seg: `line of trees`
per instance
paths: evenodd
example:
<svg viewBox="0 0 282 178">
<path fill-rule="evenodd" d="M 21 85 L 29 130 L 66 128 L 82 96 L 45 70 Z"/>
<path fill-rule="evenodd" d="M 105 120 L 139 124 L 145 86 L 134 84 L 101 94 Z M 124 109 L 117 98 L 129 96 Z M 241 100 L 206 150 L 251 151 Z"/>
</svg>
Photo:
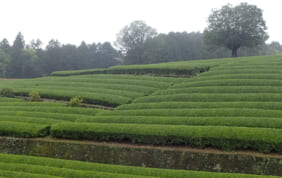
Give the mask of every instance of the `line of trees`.
<svg viewBox="0 0 282 178">
<path fill-rule="evenodd" d="M 120 50 L 114 47 L 108 42 L 87 44 L 83 42 L 78 46 L 70 44 L 62 44 L 57 40 L 50 40 L 47 46 L 44 49 L 40 40 L 32 40 L 29 44 L 25 44 L 23 35 L 20 32 L 11 46 L 5 38 L 0 43 L 0 78 L 27 78 L 43 76 L 47 75 L 54 71 L 65 70 L 73 70 L 93 68 L 103 68 L 120 64 L 147 64 L 163 62 L 178 61 L 197 59 L 204 59 L 230 57 L 230 53 L 228 49 L 223 47 L 211 51 L 204 41 L 204 34 L 199 32 L 172 32 L 167 34 L 156 34 L 152 37 L 149 37 L 134 47 Z M 243 47 L 239 49 L 238 54 L 242 56 L 265 55 L 282 53 L 282 45 L 278 42 L 273 42 L 270 44 L 263 44 L 253 48 Z"/>
<path fill-rule="evenodd" d="M 50 40 L 46 48 L 42 49 L 42 43 L 39 39 L 37 40 L 32 40 L 30 44 L 26 44 L 23 35 L 19 32 L 11 46 L 7 39 L 3 39 L 0 43 L 0 77 L 11 78 L 28 78 L 42 76 L 47 75 L 53 71 L 64 70 L 74 70 L 90 68 L 103 68 L 119 64 L 118 63 L 117 58 L 119 56 L 118 51 L 114 49 L 112 45 L 108 42 L 102 43 L 97 43 L 87 44 L 83 42 L 78 46 L 70 44 L 62 44 L 57 40 Z"/>
<path fill-rule="evenodd" d="M 215 46 L 206 44 L 206 37 L 204 33 L 196 32 L 186 33 L 188 32 L 171 32 L 167 34 L 157 34 L 155 29 L 149 26 L 143 21 L 134 21 L 120 31 L 117 37 L 116 45 L 121 52 L 124 65 L 125 64 L 146 64 L 163 62 L 188 60 L 197 59 L 206 59 L 217 58 L 230 57 L 230 49 L 222 45 Z M 282 53 L 282 47 L 279 42 L 273 42 L 270 44 L 265 44 L 264 42 L 258 45 L 248 46 L 243 45 L 238 49 L 238 55 L 241 56 L 267 55 L 274 54 Z M 138 27 L 142 27 L 142 34 Z M 237 50 L 236 55 L 237 57 Z"/>
<path fill-rule="evenodd" d="M 265 22 L 262 17 L 262 10 L 253 5 L 242 3 L 234 7 L 229 4 L 224 6 L 220 9 L 214 9 L 211 14 L 208 20 L 208 26 L 203 33 L 197 32 L 171 32 L 167 34 L 158 34 L 156 30 L 148 25 L 143 21 L 134 21 L 122 29 L 117 35 L 117 39 L 113 47 L 110 42 L 86 44 L 84 41 L 78 46 L 71 44 L 62 44 L 57 40 L 50 40 L 47 46 L 43 50 L 42 43 L 39 39 L 33 40 L 26 45 L 23 36 L 20 32 L 11 46 L 5 38 L 0 43 L 0 77 L 15 78 L 27 78 L 47 75 L 54 71 L 65 70 L 73 70 L 93 68 L 103 68 L 119 64 L 145 64 L 175 61 L 229 57 L 231 49 L 233 57 L 242 56 L 267 55 L 282 53 L 282 47 L 279 42 L 265 43 L 268 36 L 265 30 L 267 29 Z"/>
</svg>

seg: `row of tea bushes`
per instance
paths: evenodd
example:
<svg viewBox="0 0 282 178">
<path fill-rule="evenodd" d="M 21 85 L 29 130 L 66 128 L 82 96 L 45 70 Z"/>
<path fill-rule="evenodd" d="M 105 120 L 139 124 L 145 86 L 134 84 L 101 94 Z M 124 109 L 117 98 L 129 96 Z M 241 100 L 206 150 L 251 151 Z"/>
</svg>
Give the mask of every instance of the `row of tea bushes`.
<svg viewBox="0 0 282 178">
<path fill-rule="evenodd" d="M 215 126 L 193 126 L 171 125 L 129 124 L 116 124 L 84 123 L 60 123 L 51 127 L 51 133 L 52 137 L 59 138 L 83 140 L 110 141 L 128 141 L 132 143 L 150 144 L 157 145 L 183 145 L 200 148 L 211 147 L 223 149 L 223 150 L 250 149 L 262 152 L 275 152 L 282 153 L 282 130 L 280 129 L 257 128 L 237 127 Z"/>
<path fill-rule="evenodd" d="M 79 96 L 83 99 L 85 103 L 100 104 L 100 105 L 115 106 L 123 104 L 129 103 L 136 98 L 143 96 L 148 95 L 158 90 L 167 88 L 175 83 L 182 81 L 184 79 L 174 78 L 169 78 L 146 76 L 117 75 L 102 75 L 87 75 L 63 77 L 47 77 L 32 79 L 10 80 L 5 80 L 0 82 L 0 88 L 11 88 L 17 95 L 21 95 L 26 96 L 31 91 L 35 91 L 39 92 L 41 97 L 62 100 L 68 100 L 73 97 Z"/>
<path fill-rule="evenodd" d="M 215 178 L 213 177 L 222 178 L 279 178 L 274 176 L 266 176 L 230 173 L 218 173 L 195 171 L 174 170 L 166 169 L 147 168 L 115 165 L 92 163 L 83 162 L 57 159 L 15 155 L 5 154 L 0 154 L 0 177 L 15 178 L 54 178 L 58 177 L 79 178 L 88 178 L 92 177 L 107 178 L 151 178 L 155 177 L 164 178 Z"/>
</svg>

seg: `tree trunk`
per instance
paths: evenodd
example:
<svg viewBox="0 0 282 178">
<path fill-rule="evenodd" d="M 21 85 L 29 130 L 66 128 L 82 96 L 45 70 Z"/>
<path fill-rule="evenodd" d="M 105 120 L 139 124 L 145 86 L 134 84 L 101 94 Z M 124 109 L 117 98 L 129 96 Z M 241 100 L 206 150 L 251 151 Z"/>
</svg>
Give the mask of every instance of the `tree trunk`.
<svg viewBox="0 0 282 178">
<path fill-rule="evenodd" d="M 238 57 L 238 56 L 237 52 L 239 48 L 233 48 L 232 51 L 232 57 Z"/>
</svg>

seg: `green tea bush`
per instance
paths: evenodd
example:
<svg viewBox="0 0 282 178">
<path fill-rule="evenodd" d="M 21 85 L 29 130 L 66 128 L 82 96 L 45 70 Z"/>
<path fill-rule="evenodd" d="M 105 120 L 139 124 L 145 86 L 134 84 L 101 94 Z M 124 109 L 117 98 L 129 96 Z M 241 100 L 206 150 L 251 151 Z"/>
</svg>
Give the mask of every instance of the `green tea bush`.
<svg viewBox="0 0 282 178">
<path fill-rule="evenodd" d="M 204 117 L 191 117 L 163 116 L 140 116 L 118 115 L 110 115 L 108 116 L 104 116 L 84 117 L 77 119 L 78 122 L 101 123 L 116 123 L 149 124 L 147 125 L 154 124 L 177 125 L 186 125 L 193 126 L 191 125 L 202 126 L 230 126 L 245 127 L 268 128 L 277 128 L 282 129 L 282 122 L 281 118 L 257 117 L 218 117 L 210 117 L 212 116 Z"/>
<path fill-rule="evenodd" d="M 69 177 L 81 177 L 86 178 L 90 177 L 109 178 L 147 178 L 151 177 L 168 178 L 232 178 L 279 178 L 274 176 L 260 175 L 243 174 L 231 173 L 220 173 L 199 171 L 177 170 L 168 169 L 150 168 L 138 167 L 119 165 L 104 164 L 78 161 L 67 160 L 42 157 L 28 156 L 20 155 L 4 154 L 0 153 L 0 168 L 1 166 L 0 176 L 18 178 L 56 178 L 52 176 Z"/>
<path fill-rule="evenodd" d="M 184 145 L 201 148 L 209 147 L 218 148 L 226 150 L 248 149 L 266 152 L 275 152 L 282 153 L 282 137 L 281 139 L 282 130 L 280 129 L 257 128 L 237 127 L 213 126 L 181 126 L 137 124 L 100 124 L 96 123 L 92 124 L 88 123 L 60 123 L 51 127 L 51 135 L 55 138 L 75 139 L 79 140 L 84 139 L 88 140 L 107 141 L 129 141 L 132 143 L 160 145 Z"/>
<path fill-rule="evenodd" d="M 13 97 L 14 95 L 14 93 L 13 89 L 9 88 L 2 88 L 0 91 L 0 96 L 7 97 Z"/>
<path fill-rule="evenodd" d="M 34 91 L 33 91 L 29 93 L 29 101 L 40 101 L 40 96 L 38 92 Z"/>
<path fill-rule="evenodd" d="M 31 137 L 35 137 L 46 136 L 49 134 L 50 126 L 46 125 L 38 124 L 26 123 L 16 122 L 4 121 L 0 121 L 0 135 L 3 136 L 25 137 L 29 138 Z"/>
<path fill-rule="evenodd" d="M 83 99 L 80 97 L 76 96 L 76 97 L 71 98 L 68 104 L 68 105 L 73 107 L 77 107 L 81 106 L 82 102 L 83 104 Z"/>
</svg>

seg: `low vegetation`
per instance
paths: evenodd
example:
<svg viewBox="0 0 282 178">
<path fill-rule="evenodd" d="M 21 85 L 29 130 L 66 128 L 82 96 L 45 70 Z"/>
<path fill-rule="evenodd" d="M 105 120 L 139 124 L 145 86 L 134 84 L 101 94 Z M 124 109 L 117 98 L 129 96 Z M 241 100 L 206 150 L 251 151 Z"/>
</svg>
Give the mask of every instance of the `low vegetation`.
<svg viewBox="0 0 282 178">
<path fill-rule="evenodd" d="M 5 154 L 0 154 L 0 176 L 4 177 L 13 178 L 17 177 L 30 178 L 46 178 L 69 177 L 77 177 L 86 178 L 90 177 L 113 178 L 152 178 L 156 177 L 165 178 L 211 178 L 211 177 L 224 178 L 277 178 L 274 176 L 266 176 L 241 174 L 227 173 L 218 173 L 195 171 L 174 170 L 150 168 L 136 167 L 125 166 L 104 164 L 92 163 L 77 161 L 64 160 L 60 159 L 44 158 L 28 156 L 24 156 Z"/>
<path fill-rule="evenodd" d="M 117 69 L 126 72 L 135 69 L 144 71 L 148 69 L 153 70 L 157 65 L 160 69 L 167 68 L 180 71 L 190 65 L 191 69 L 204 65 L 210 67 L 209 71 L 202 73 L 193 78 L 181 78 L 104 74 L 70 76 L 60 77 L 47 77 L 35 79 L 11 81 L 1 81 L 0 87 L 10 87 L 19 95 L 25 95 L 27 91 L 38 90 L 42 97 L 61 99 L 69 99 L 79 95 L 85 103 L 96 103 L 114 106 L 120 105 L 112 111 L 74 107 L 67 107 L 67 104 L 39 102 L 26 102 L 9 98 L 0 98 L 0 121 L 4 123 L 2 135 L 9 135 L 23 137 L 30 137 L 50 135 L 55 138 L 78 139 L 105 141 L 115 141 L 159 145 L 178 145 L 202 148 L 211 147 L 227 150 L 252 150 L 262 152 L 274 152 L 281 153 L 282 142 L 281 138 L 282 130 L 282 103 L 282 86 L 280 72 L 282 68 L 281 56 L 268 56 L 266 57 L 255 57 L 231 59 L 221 59 L 202 61 L 171 63 L 154 65 L 124 66 L 109 68 L 111 70 Z M 82 101 L 76 97 L 74 103 Z M 29 134 L 28 129 L 32 127 L 33 129 Z M 23 123 L 24 130 L 19 129 Z M 8 125 L 18 123 L 13 127 Z M 39 126 L 34 128 L 32 123 Z"/>
<path fill-rule="evenodd" d="M 2 88 L 0 91 L 0 96 L 5 97 L 13 97 L 14 95 L 13 89 L 9 88 Z"/>
<path fill-rule="evenodd" d="M 77 107 L 81 106 L 82 102 L 83 104 L 83 99 L 80 97 L 76 96 L 76 97 L 71 98 L 68 104 L 70 106 Z"/>
<path fill-rule="evenodd" d="M 87 75 L 64 77 L 46 77 L 34 79 L 25 79 L 14 81 L 1 81 L 0 87 L 10 87 L 14 90 L 16 95 L 20 95 L 27 96 L 30 91 L 35 91 L 39 92 L 42 98 L 47 98 L 63 100 L 69 100 L 75 96 L 79 96 L 87 103 L 97 104 L 111 106 L 115 106 L 123 104 L 130 103 L 134 99 L 141 96 L 148 95 L 159 89 L 163 89 L 167 88 L 173 84 L 182 80 L 182 79 L 145 76 L 117 75 L 104 75 L 100 74 L 98 75 Z"/>
</svg>

